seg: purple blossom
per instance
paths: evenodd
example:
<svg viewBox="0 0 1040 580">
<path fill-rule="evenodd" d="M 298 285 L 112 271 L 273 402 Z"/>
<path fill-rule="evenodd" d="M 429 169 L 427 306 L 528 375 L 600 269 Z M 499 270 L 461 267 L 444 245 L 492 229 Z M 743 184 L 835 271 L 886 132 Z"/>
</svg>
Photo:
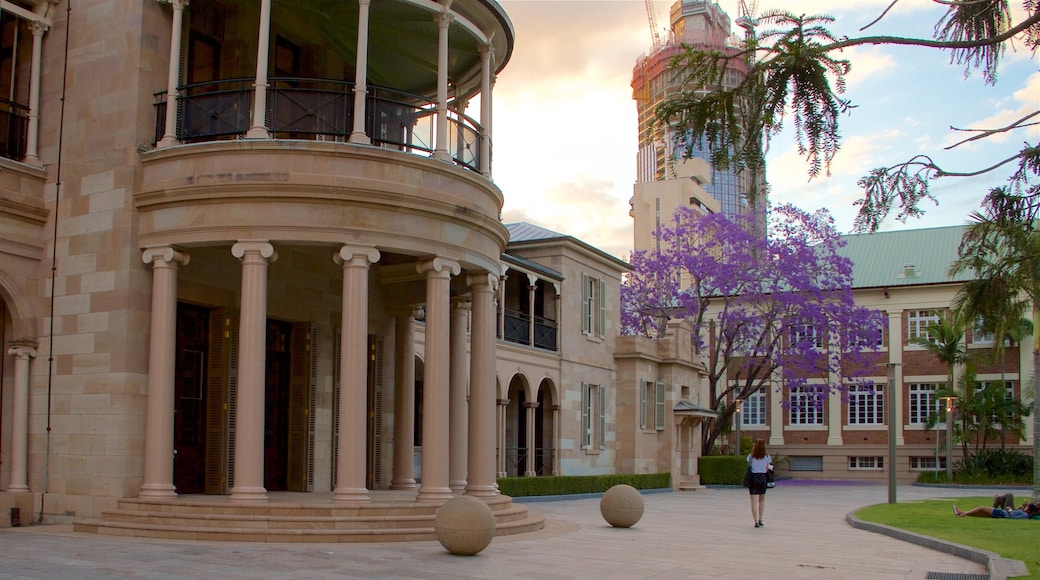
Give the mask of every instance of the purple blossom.
<svg viewBox="0 0 1040 580">
<path fill-rule="evenodd" d="M 745 398 L 780 381 L 778 392 L 786 401 L 788 389 L 805 387 L 820 406 L 832 390 L 844 390 L 848 384 L 870 384 L 861 377 L 876 376 L 883 313 L 856 305 L 852 296 L 852 262 L 837 253 L 843 243 L 825 209 L 810 214 L 788 204 L 771 208 L 766 234 L 752 216 L 699 215 L 687 208 L 678 209 L 671 225 L 657 231 L 660 250 L 634 253 L 630 260 L 634 269 L 622 284 L 622 333 L 660 338 L 671 319 L 686 319 L 694 328 L 694 351 L 702 355 L 707 369 L 711 406 L 721 413 L 704 432 L 704 452 L 709 452 L 723 425 L 728 425 L 734 406 L 725 402 Z"/>
</svg>

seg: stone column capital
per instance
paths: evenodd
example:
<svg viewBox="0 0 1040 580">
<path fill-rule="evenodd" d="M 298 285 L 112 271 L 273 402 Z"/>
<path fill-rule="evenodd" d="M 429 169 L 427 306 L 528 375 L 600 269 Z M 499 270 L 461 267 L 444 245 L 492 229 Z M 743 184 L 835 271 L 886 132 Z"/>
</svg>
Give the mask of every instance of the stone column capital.
<svg viewBox="0 0 1040 580">
<path fill-rule="evenodd" d="M 429 277 L 440 277 L 449 278 L 454 275 L 458 275 L 461 271 L 460 265 L 457 261 L 440 257 L 430 259 L 419 262 L 416 266 L 418 273 L 426 275 Z"/>
<path fill-rule="evenodd" d="M 526 401 L 523 403 L 523 407 L 529 409 L 536 409 L 539 407 L 539 403 L 532 401 Z"/>
<path fill-rule="evenodd" d="M 155 0 L 160 4 L 169 4 L 176 10 L 183 10 L 190 4 L 190 0 Z"/>
<path fill-rule="evenodd" d="M 468 274 L 466 280 L 471 289 L 477 289 L 485 285 L 492 292 L 497 290 L 499 279 L 498 275 L 487 272 L 478 272 L 476 273 Z"/>
<path fill-rule="evenodd" d="M 381 256 L 380 252 L 374 247 L 343 245 L 333 257 L 334 262 L 344 267 L 351 266 L 367 266 L 378 261 Z"/>
<path fill-rule="evenodd" d="M 241 259 L 247 255 L 254 254 L 270 262 L 277 260 L 277 253 L 272 244 L 264 240 L 240 240 L 232 246 L 231 252 L 234 257 Z"/>
<path fill-rule="evenodd" d="M 17 358 L 31 359 L 36 357 L 38 353 L 36 347 L 36 341 L 20 340 L 11 341 L 12 346 L 7 350 L 8 354 Z"/>
<path fill-rule="evenodd" d="M 171 266 L 176 267 L 176 264 L 187 265 L 190 261 L 190 255 L 180 252 L 169 246 L 146 247 L 142 252 L 142 259 L 145 264 L 153 264 L 155 268 L 166 266 L 167 267 Z"/>
</svg>

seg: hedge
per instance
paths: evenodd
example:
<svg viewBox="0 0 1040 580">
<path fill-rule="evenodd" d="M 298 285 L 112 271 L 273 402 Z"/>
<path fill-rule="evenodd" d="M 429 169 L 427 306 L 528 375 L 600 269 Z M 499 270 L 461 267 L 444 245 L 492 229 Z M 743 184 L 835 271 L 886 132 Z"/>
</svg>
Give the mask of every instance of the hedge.
<svg viewBox="0 0 1040 580">
<path fill-rule="evenodd" d="M 698 472 L 702 484 L 741 485 L 747 467 L 746 458 L 731 455 L 723 456 L 701 456 L 698 461 Z"/>
<path fill-rule="evenodd" d="M 519 477 L 498 478 L 497 482 L 501 493 L 513 497 L 564 495 L 592 493 L 601 493 L 616 485 L 626 484 L 638 489 L 663 489 L 670 488 L 670 473 L 656 473 L 654 474 L 622 474 L 600 475 Z"/>
</svg>

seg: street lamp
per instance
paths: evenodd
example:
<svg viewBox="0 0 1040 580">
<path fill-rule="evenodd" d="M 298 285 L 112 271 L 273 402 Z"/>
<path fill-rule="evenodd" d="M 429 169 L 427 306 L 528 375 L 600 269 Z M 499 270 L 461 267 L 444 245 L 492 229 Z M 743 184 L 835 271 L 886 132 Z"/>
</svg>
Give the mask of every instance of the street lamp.
<svg viewBox="0 0 1040 580">
<path fill-rule="evenodd" d="M 940 400 L 945 402 L 946 412 L 945 416 L 946 430 L 946 483 L 953 483 L 952 472 L 952 448 L 953 426 L 953 405 L 954 397 L 941 397 Z"/>
<path fill-rule="evenodd" d="M 735 455 L 740 456 L 741 452 L 741 406 L 742 400 L 738 398 L 734 400 L 736 407 L 734 415 L 736 440 L 735 447 Z"/>
</svg>

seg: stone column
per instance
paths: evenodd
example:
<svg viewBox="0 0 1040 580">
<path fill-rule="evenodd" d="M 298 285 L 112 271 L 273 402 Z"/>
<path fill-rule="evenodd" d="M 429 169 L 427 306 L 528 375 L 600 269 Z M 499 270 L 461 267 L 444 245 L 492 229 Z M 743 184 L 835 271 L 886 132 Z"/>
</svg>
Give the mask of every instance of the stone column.
<svg viewBox="0 0 1040 580">
<path fill-rule="evenodd" d="M 441 160 L 450 161 L 451 157 L 447 149 L 448 121 L 447 99 L 448 95 L 448 31 L 450 23 L 454 20 L 454 15 L 448 12 L 446 5 L 444 11 L 435 17 L 439 32 L 438 43 L 438 64 L 436 134 L 436 140 L 433 158 Z M 425 464 L 423 477 L 425 480 Z M 424 454 L 425 452 L 425 438 L 424 440 Z"/>
<path fill-rule="evenodd" d="M 380 254 L 375 248 L 343 246 L 333 259 L 343 267 L 342 304 L 340 367 L 341 371 L 338 424 L 337 459 L 337 485 L 333 495 L 333 501 L 368 502 L 370 498 L 366 483 L 367 403 L 368 309 L 368 276 L 370 265 L 379 260 Z"/>
<path fill-rule="evenodd" d="M 371 138 L 366 133 L 365 129 L 367 86 L 368 39 L 369 25 L 370 0 L 358 0 L 359 8 L 358 38 L 356 52 L 354 97 L 353 106 L 353 122 L 352 129 L 349 139 L 349 143 L 366 144 L 371 144 Z"/>
<path fill-rule="evenodd" d="M 495 442 L 497 437 L 496 420 L 496 386 L 495 363 L 496 357 L 495 316 L 493 295 L 498 277 L 485 273 L 468 275 L 467 280 L 471 291 L 472 309 L 471 319 L 469 429 L 467 494 L 485 497 L 498 495 L 495 462 Z"/>
<path fill-rule="evenodd" d="M 561 405 L 557 404 L 552 406 L 552 422 L 553 426 L 552 441 L 552 475 L 560 475 L 559 458 L 559 448 L 558 443 L 560 436 Z"/>
<path fill-rule="evenodd" d="M 171 4 L 173 9 L 170 54 L 168 65 L 168 82 L 166 96 L 166 116 L 163 136 L 157 144 L 157 147 L 170 147 L 177 144 L 176 130 L 179 110 L 177 105 L 179 94 L 178 88 L 181 58 L 181 44 L 184 9 L 189 5 L 189 0 L 164 0 Z"/>
<path fill-rule="evenodd" d="M 449 449 L 449 343 L 450 277 L 460 272 L 460 265 L 452 260 L 438 257 L 417 264 L 417 270 L 426 276 L 426 324 L 422 440 L 423 444 L 422 465 L 422 481 L 417 497 L 419 501 L 442 501 L 451 498 L 448 473 Z"/>
<path fill-rule="evenodd" d="M 886 383 L 884 390 L 886 397 L 895 397 L 895 417 L 886 418 L 886 422 L 890 419 L 895 421 L 896 445 L 902 447 L 904 443 L 902 414 L 903 405 L 902 401 L 903 381 L 902 363 L 903 359 L 903 339 L 902 310 L 895 310 L 888 313 L 888 329 L 889 343 L 888 347 L 889 363 L 896 365 L 893 389 Z M 890 407 L 885 405 L 886 413 Z M 952 384 L 947 386 L 952 389 Z"/>
<path fill-rule="evenodd" d="M 506 415 L 509 403 L 509 399 L 497 399 L 497 413 L 496 422 L 497 432 L 496 437 L 498 453 L 497 460 L 497 477 L 508 477 L 507 469 L 506 446 L 505 448 L 506 437 L 505 433 L 506 427 Z"/>
<path fill-rule="evenodd" d="M 414 437 L 415 405 L 415 319 L 419 314 L 416 309 L 410 308 L 405 312 L 399 313 L 396 322 L 396 359 L 394 411 L 394 436 L 393 477 L 390 488 L 394 490 L 414 490 L 417 486 L 414 477 Z"/>
<path fill-rule="evenodd" d="M 248 240 L 234 244 L 231 251 L 242 262 L 241 314 L 239 330 L 238 379 L 235 410 L 234 483 L 229 498 L 239 501 L 267 501 L 266 490 L 263 485 L 264 477 L 264 431 L 265 409 L 266 344 L 267 292 L 268 264 L 278 259 L 273 246 L 265 241 Z"/>
<path fill-rule="evenodd" d="M 467 354 L 467 326 L 471 303 L 467 300 L 460 300 L 455 302 L 450 321 L 450 343 L 449 422 L 449 486 L 454 494 L 460 494 L 465 490 L 467 482 L 468 412 L 467 391 L 469 372 Z"/>
<path fill-rule="evenodd" d="M 273 0 L 260 0 L 260 14 L 254 92 L 254 98 L 252 114 L 252 124 L 246 134 L 246 138 L 266 139 L 270 137 L 266 123 L 266 106 L 267 98 L 270 39 L 271 7 Z"/>
<path fill-rule="evenodd" d="M 529 318 L 528 323 L 528 345 L 534 347 L 536 343 L 535 335 L 536 331 L 536 302 L 537 280 L 536 276 L 528 275 L 528 314 Z"/>
<path fill-rule="evenodd" d="M 479 170 L 486 177 L 491 177 L 491 167 L 490 163 L 491 151 L 490 143 L 492 138 L 491 127 L 492 95 L 492 84 L 491 79 L 492 75 L 494 50 L 491 43 L 480 45 L 479 50 L 481 58 L 481 98 L 480 119 L 482 131 L 480 147 Z"/>
<path fill-rule="evenodd" d="M 27 468 L 28 446 L 30 360 L 37 356 L 36 343 L 30 340 L 18 340 L 13 342 L 7 353 L 15 358 L 14 381 L 14 396 L 12 408 L 10 478 L 7 492 L 29 492 Z"/>
<path fill-rule="evenodd" d="M 534 464 L 536 450 L 535 443 L 535 414 L 539 406 L 536 401 L 526 401 L 522 404 L 525 410 L 526 432 L 525 444 L 527 451 L 525 458 L 525 476 L 532 477 L 537 475 Z"/>
<path fill-rule="evenodd" d="M 38 157 L 40 96 L 42 52 L 42 37 L 49 27 L 39 22 L 31 22 L 30 27 L 33 39 L 29 94 L 29 118 L 28 122 L 25 163 L 38 166 L 43 165 Z"/>
<path fill-rule="evenodd" d="M 177 286 L 178 264 L 187 265 L 190 259 L 188 255 L 178 252 L 170 246 L 145 249 L 142 256 L 144 263 L 152 265 L 153 273 L 150 330 L 147 408 L 145 430 L 144 480 L 139 497 L 173 497 L 177 495 L 173 480 L 175 386 Z"/>
<path fill-rule="evenodd" d="M 498 305 L 497 309 L 498 327 L 497 337 L 501 339 L 505 339 L 505 291 L 506 281 L 509 276 L 502 275 L 499 281 L 497 297 L 498 297 Z"/>
</svg>

